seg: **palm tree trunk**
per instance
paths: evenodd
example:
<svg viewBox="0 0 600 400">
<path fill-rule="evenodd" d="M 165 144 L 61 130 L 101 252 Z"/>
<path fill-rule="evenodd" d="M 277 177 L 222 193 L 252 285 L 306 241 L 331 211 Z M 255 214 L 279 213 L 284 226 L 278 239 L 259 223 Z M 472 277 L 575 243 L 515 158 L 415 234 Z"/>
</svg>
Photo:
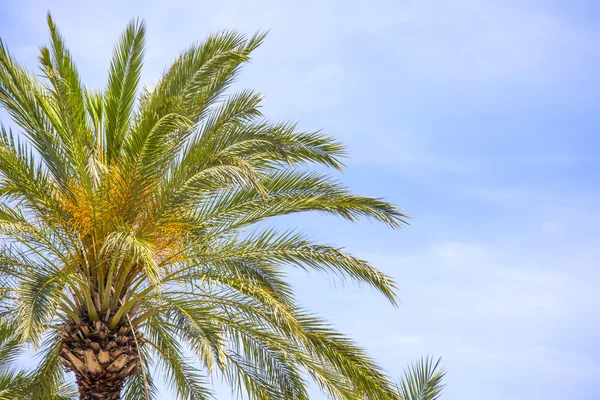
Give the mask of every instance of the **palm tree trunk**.
<svg viewBox="0 0 600 400">
<path fill-rule="evenodd" d="M 137 346 L 143 343 L 140 333 L 135 334 L 126 326 L 118 327 L 112 331 L 100 321 L 79 325 L 63 325 L 59 333 L 62 339 L 61 358 L 66 369 L 74 372 L 79 390 L 81 400 L 120 400 L 120 393 L 126 379 L 137 372 L 140 364 Z"/>
<path fill-rule="evenodd" d="M 104 377 L 99 379 L 93 379 L 90 381 L 91 376 L 86 376 L 76 373 L 76 379 L 80 395 L 80 400 L 121 400 L 121 392 L 124 381 L 123 379 L 112 379 L 108 377 Z"/>
</svg>

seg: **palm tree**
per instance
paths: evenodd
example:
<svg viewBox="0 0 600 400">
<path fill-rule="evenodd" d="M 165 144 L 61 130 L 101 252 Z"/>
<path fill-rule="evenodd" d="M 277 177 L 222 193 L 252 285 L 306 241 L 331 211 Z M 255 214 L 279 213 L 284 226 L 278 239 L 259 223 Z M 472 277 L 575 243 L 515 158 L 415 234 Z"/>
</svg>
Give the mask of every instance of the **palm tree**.
<svg viewBox="0 0 600 400">
<path fill-rule="evenodd" d="M 319 132 L 299 132 L 293 124 L 268 121 L 260 112 L 261 95 L 248 90 L 225 94 L 241 68 L 266 35 L 260 33 L 250 37 L 229 31 L 213 35 L 181 54 L 152 89 L 139 86 L 144 50 L 145 24 L 139 21 L 130 22 L 115 48 L 105 89 L 98 92 L 85 87 L 53 19 L 49 16 L 50 46 L 40 48 L 40 79 L 21 66 L 0 41 L 0 103 L 10 115 L 18 132 L 3 126 L 0 131 L 0 229 L 4 245 L 0 257 L 4 305 L 15 311 L 5 317 L 18 344 L 35 346 L 42 360 L 27 383 L 28 399 L 59 398 L 64 370 L 74 372 L 81 400 L 154 397 L 153 371 L 160 371 L 182 399 L 206 399 L 211 396 L 207 378 L 216 374 L 250 399 L 308 399 L 307 382 L 312 380 L 332 399 L 397 399 L 397 390 L 383 372 L 358 346 L 314 315 L 298 307 L 283 271 L 287 267 L 324 271 L 374 287 L 394 305 L 397 299 L 394 282 L 380 271 L 336 247 L 315 243 L 299 232 L 259 228 L 256 223 L 282 215 L 315 210 L 352 220 L 365 217 L 399 229 L 407 217 L 391 204 L 375 198 L 356 196 L 328 175 L 309 167 L 317 165 L 341 170 L 344 146 Z"/>
</svg>

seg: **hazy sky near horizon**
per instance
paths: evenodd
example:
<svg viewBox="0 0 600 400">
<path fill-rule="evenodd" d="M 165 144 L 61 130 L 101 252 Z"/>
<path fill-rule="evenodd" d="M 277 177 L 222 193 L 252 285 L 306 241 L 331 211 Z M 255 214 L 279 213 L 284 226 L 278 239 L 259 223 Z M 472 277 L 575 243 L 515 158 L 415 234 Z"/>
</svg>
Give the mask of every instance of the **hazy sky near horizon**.
<svg viewBox="0 0 600 400">
<path fill-rule="evenodd" d="M 264 115 L 274 119 L 299 121 L 301 129 L 322 129 L 348 144 L 351 157 L 341 178 L 357 193 L 385 197 L 413 216 L 410 228 L 396 232 L 368 222 L 354 224 L 316 214 L 284 219 L 287 226 L 298 226 L 317 240 L 344 246 L 396 278 L 403 303 L 397 310 L 372 293 L 318 274 L 306 275 L 290 270 L 301 303 L 330 320 L 337 328 L 355 338 L 393 377 L 399 377 L 406 364 L 424 354 L 441 355 L 448 372 L 445 400 L 523 400 L 596 399 L 600 398 L 599 292 L 600 226 L 600 113 L 600 4 L 595 1 L 376 0 L 364 1 L 145 1 L 59 2 L 0 0 L 0 35 L 16 57 L 34 70 L 39 45 L 47 43 L 45 15 L 50 8 L 89 87 L 103 88 L 113 45 L 127 22 L 135 16 L 146 19 L 148 30 L 144 82 L 152 84 L 178 53 L 190 43 L 220 29 L 234 28 L 246 33 L 269 29 L 269 37 L 243 72 L 237 87 L 253 88 L 265 94 Z M 228 399 L 231 393 L 217 384 L 218 399 Z M 162 399 L 176 399 L 166 389 Z"/>
</svg>

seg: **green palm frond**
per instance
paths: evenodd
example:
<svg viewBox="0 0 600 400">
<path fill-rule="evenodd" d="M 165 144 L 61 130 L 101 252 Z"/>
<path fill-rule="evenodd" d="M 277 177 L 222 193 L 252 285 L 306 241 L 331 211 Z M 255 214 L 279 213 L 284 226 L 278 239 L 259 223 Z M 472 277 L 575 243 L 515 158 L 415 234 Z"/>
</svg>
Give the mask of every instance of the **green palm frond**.
<svg viewBox="0 0 600 400">
<path fill-rule="evenodd" d="M 371 266 L 366 262 L 350 255 L 335 247 L 313 243 L 299 233 L 289 232 L 280 233 L 271 229 L 263 232 L 252 233 L 240 240 L 232 239 L 222 241 L 195 255 L 198 265 L 203 265 L 211 263 L 217 265 L 232 259 L 245 261 L 297 266 L 306 269 L 312 269 L 331 272 L 343 278 L 348 277 L 356 281 L 364 283 L 376 289 L 386 296 L 392 303 L 396 304 L 396 287 L 392 279 Z M 186 268 L 180 270 L 185 274 Z"/>
<path fill-rule="evenodd" d="M 22 393 L 21 398 L 28 400 L 54 400 L 73 399 L 77 390 L 65 378 L 63 367 L 59 357 L 60 347 L 60 340 L 58 336 L 55 332 L 50 331 L 47 337 L 45 338 L 38 355 L 41 361 L 37 367 L 27 374 L 27 384 Z"/>
<path fill-rule="evenodd" d="M 144 51 L 145 33 L 145 23 L 138 21 L 130 23 L 123 34 L 119 43 L 115 48 L 111 62 L 107 87 L 104 96 L 105 130 L 106 162 L 110 163 L 119 157 L 123 143 L 127 134 L 134 109 L 135 98 L 141 75 Z"/>
<path fill-rule="evenodd" d="M 30 341 L 36 346 L 54 318 L 61 299 L 62 297 L 66 279 L 62 271 L 54 271 L 50 275 L 38 270 L 32 270 L 28 276 L 21 280 L 21 284 L 18 291 L 16 291 L 17 301 L 17 315 L 16 319 L 20 324 L 16 327 L 20 333 L 22 342 Z"/>
<path fill-rule="evenodd" d="M 140 350 L 142 354 L 143 371 L 139 371 L 126 382 L 122 395 L 123 400 L 153 400 L 158 398 L 158 391 L 151 373 L 151 362 L 152 358 L 149 349 L 142 347 Z"/>
<path fill-rule="evenodd" d="M 440 365 L 442 359 L 435 360 L 426 356 L 410 366 L 405 371 L 401 382 L 399 386 L 400 395 L 403 400 L 435 400 L 439 399 L 442 393 L 444 386 L 443 380 L 446 374 L 445 370 Z"/>
<path fill-rule="evenodd" d="M 14 330 L 7 323 L 0 326 L 0 400 L 15 400 L 25 390 L 26 386 L 29 382 L 25 373 L 21 371 L 16 371 L 12 368 L 12 364 L 22 350 L 22 348 L 14 336 Z"/>
<path fill-rule="evenodd" d="M 179 398 L 186 400 L 210 400 L 212 397 L 211 391 L 206 388 L 206 380 L 185 358 L 182 347 L 166 321 L 158 317 L 153 317 L 157 324 L 147 324 L 146 331 L 149 339 L 154 351 L 153 352 L 158 363 L 158 370 L 162 372 L 166 381 L 176 392 Z"/>
</svg>

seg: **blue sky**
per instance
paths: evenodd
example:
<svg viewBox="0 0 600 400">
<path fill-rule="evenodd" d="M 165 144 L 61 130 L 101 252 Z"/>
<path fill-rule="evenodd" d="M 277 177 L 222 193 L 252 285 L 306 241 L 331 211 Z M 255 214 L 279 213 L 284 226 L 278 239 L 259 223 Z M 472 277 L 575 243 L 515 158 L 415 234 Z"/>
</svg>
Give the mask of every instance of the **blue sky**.
<svg viewBox="0 0 600 400">
<path fill-rule="evenodd" d="M 171 60 L 189 43 L 223 27 L 251 33 L 259 29 L 271 29 L 267 43 L 258 50 L 238 85 L 260 90 L 265 96 L 265 114 L 275 119 L 299 120 L 301 128 L 322 129 L 347 143 L 352 156 L 341 178 L 358 193 L 385 197 L 413 215 L 412 226 L 397 232 L 367 222 L 354 225 L 318 214 L 279 222 L 300 227 L 316 239 L 341 245 L 392 275 L 400 285 L 402 305 L 396 310 L 375 294 L 316 274 L 308 276 L 290 270 L 301 303 L 328 318 L 336 327 L 352 336 L 396 378 L 408 363 L 424 353 L 442 356 L 448 372 L 445 400 L 597 399 L 600 395 L 599 295 L 600 223 L 600 146 L 598 105 L 600 101 L 600 5 L 594 1 L 401 1 L 212 1 L 52 2 L 51 10 L 68 42 L 88 86 L 102 88 L 112 47 L 129 18 L 145 17 L 149 30 L 144 82 L 152 83 Z M 0 34 L 18 58 L 33 68 L 39 45 L 46 42 L 45 14 L 51 2 L 0 0 Z M 229 391 L 220 389 L 219 399 L 228 399 Z"/>
</svg>

